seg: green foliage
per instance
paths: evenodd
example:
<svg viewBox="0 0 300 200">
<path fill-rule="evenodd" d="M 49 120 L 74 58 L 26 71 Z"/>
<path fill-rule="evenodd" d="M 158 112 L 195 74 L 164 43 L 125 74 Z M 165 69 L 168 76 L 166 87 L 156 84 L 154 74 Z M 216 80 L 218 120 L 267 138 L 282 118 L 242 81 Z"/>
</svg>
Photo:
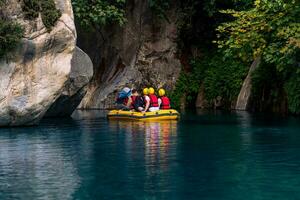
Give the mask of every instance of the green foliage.
<svg viewBox="0 0 300 200">
<path fill-rule="evenodd" d="M 82 26 L 86 26 L 87 27 L 92 26 L 92 27 L 105 25 L 110 23 L 114 23 L 115 22 L 121 25 L 125 24 L 125 12 L 124 8 L 126 0 L 110 0 L 112 1 L 106 0 L 72 0 L 72 3 L 75 16 L 78 20 Z"/>
<path fill-rule="evenodd" d="M 300 47 L 300 22 L 299 18 L 300 14 L 300 5 L 299 1 L 293 0 L 256 0 L 252 9 L 240 11 L 230 10 L 221 11 L 222 13 L 230 15 L 236 20 L 224 23 L 217 28 L 219 40 L 217 42 L 218 46 L 223 49 L 227 56 L 237 56 L 245 60 L 252 61 L 256 56 L 261 56 L 268 63 L 276 65 L 279 71 L 283 70 L 287 67 L 294 64 L 296 59 L 295 54 Z"/>
<path fill-rule="evenodd" d="M 248 65 L 232 59 L 224 60 L 222 54 L 217 54 L 213 55 L 207 55 L 198 59 L 192 60 L 191 65 L 192 67 L 192 71 L 188 73 L 186 72 L 182 72 L 176 84 L 176 87 L 171 96 L 172 101 L 178 108 L 182 94 L 185 94 L 187 98 L 187 104 L 192 104 L 194 100 L 200 89 L 201 84 L 203 84 L 206 99 L 211 102 L 215 99 L 220 96 L 226 102 L 228 107 L 232 101 L 236 100 L 243 82 L 248 70 Z"/>
<path fill-rule="evenodd" d="M 0 58 L 2 58 L 15 48 L 17 47 L 17 46 L 20 42 L 23 35 L 23 29 L 19 24 L 11 22 L 11 21 L 0 18 Z"/>
<path fill-rule="evenodd" d="M 219 10 L 229 9 L 237 9 L 237 10 L 250 8 L 252 5 L 254 0 L 205 0 L 201 1 L 193 0 L 180 0 L 180 7 L 178 11 L 178 22 L 177 20 L 179 36 L 178 39 L 179 46 L 181 50 L 185 50 L 192 46 L 196 47 L 201 48 L 205 51 L 208 49 L 215 48 L 216 45 L 213 44 L 212 41 L 217 39 L 216 34 L 216 29 L 221 23 L 231 21 L 231 16 L 220 13 Z"/>
<path fill-rule="evenodd" d="M 171 0 L 149 0 L 149 6 L 153 11 L 155 15 L 162 19 L 164 19 L 168 20 L 168 18 L 166 14 L 166 13 L 170 8 L 171 4 Z"/>
<path fill-rule="evenodd" d="M 176 83 L 175 90 L 171 92 L 170 96 L 172 107 L 177 108 L 181 107 L 180 106 L 180 102 L 183 95 L 185 95 L 186 99 L 187 102 L 185 103 L 189 104 L 193 103 L 193 100 L 197 94 L 198 91 L 200 86 L 201 80 L 194 76 L 196 75 L 192 73 L 183 72 L 183 70 L 180 74 L 179 78 L 178 78 Z"/>
<path fill-rule="evenodd" d="M 3 4 L 7 1 L 5 0 L 0 0 L 0 6 L 5 5 Z"/>
<path fill-rule="evenodd" d="M 219 39 L 217 43 L 227 57 L 238 57 L 243 60 L 252 61 L 255 57 L 261 56 L 264 64 L 253 73 L 252 79 L 254 99 L 261 101 L 254 103 L 272 107 L 278 105 L 278 102 L 283 101 L 283 96 L 287 95 L 288 101 L 288 107 L 291 113 L 300 113 L 300 100 L 299 79 L 294 75 L 300 72 L 298 65 L 299 61 L 300 41 L 300 4 L 299 0 L 255 0 L 253 8 L 246 10 L 239 11 L 233 10 L 226 10 L 221 13 L 227 14 L 233 17 L 233 21 L 224 23 L 218 27 L 219 34 L 218 35 Z"/>
<path fill-rule="evenodd" d="M 40 7 L 39 2 L 38 0 L 23 0 L 22 6 L 22 10 L 24 14 L 25 18 L 25 19 L 32 20 L 36 19 L 38 16 L 40 11 Z"/>
<path fill-rule="evenodd" d="M 61 16 L 61 12 L 57 9 L 56 8 L 55 2 L 52 0 L 46 0 L 42 1 L 41 2 L 41 15 L 43 23 L 48 30 L 52 30 L 51 29 L 55 24 L 57 21 Z"/>
<path fill-rule="evenodd" d="M 297 74 L 295 74 L 288 79 L 285 84 L 284 87 L 287 93 L 288 99 L 288 107 L 290 112 L 296 114 L 300 114 L 300 76 L 298 72 Z"/>
<path fill-rule="evenodd" d="M 228 0 L 225 2 L 222 0 L 204 0 L 203 5 L 203 11 L 205 11 L 206 12 L 208 16 L 212 17 L 218 13 L 220 9 L 230 8 L 233 9 L 242 10 L 250 8 L 253 4 L 253 0 Z"/>
<path fill-rule="evenodd" d="M 283 98 L 279 92 L 283 90 L 282 89 L 284 82 L 284 77 L 282 73 L 278 72 L 278 71 L 274 65 L 263 62 L 260 65 L 252 74 L 251 76 L 252 84 L 252 91 L 254 102 L 254 107 L 259 110 L 265 110 L 272 111 L 272 105 L 274 105 Z M 269 107 L 271 108 L 266 108 Z"/>
<path fill-rule="evenodd" d="M 22 7 L 22 9 L 24 13 L 25 19 L 32 20 L 36 19 L 39 15 L 40 12 L 41 14 L 42 20 L 44 24 L 48 31 L 50 31 L 57 21 L 61 16 L 61 12 L 56 7 L 54 0 L 45 0 L 41 1 L 37 0 L 23 0 Z"/>
<path fill-rule="evenodd" d="M 231 59 L 229 60 L 223 60 L 221 55 L 216 55 L 210 59 L 210 62 L 204 64 L 208 65 L 207 66 L 207 70 L 205 74 L 204 82 L 205 92 L 206 98 L 211 101 L 219 96 L 226 100 L 224 101 L 230 102 L 235 101 L 237 97 L 241 88 L 243 81 L 247 74 L 248 68 L 246 64 Z"/>
</svg>

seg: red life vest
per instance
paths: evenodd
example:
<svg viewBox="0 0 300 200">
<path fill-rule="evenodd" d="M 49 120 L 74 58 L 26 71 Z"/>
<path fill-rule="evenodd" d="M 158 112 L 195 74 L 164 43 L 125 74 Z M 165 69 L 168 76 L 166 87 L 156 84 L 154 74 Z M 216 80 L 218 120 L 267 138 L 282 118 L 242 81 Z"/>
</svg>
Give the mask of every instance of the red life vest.
<svg viewBox="0 0 300 200">
<path fill-rule="evenodd" d="M 137 96 L 131 96 L 131 100 L 132 100 L 130 107 L 132 109 L 134 109 L 134 105 L 135 101 L 137 98 Z"/>
<path fill-rule="evenodd" d="M 116 103 L 119 104 L 127 105 L 128 101 L 128 97 L 124 98 L 118 98 L 116 99 Z"/>
<path fill-rule="evenodd" d="M 164 96 L 162 97 L 161 98 L 161 103 L 160 108 L 163 109 L 170 109 L 171 108 L 170 103 L 170 101 L 168 97 Z"/>
<path fill-rule="evenodd" d="M 150 101 L 150 107 L 158 107 L 159 106 L 158 101 L 158 99 L 156 95 L 149 95 Z"/>
<path fill-rule="evenodd" d="M 128 102 L 129 99 L 127 98 L 125 98 L 123 102 L 124 105 L 126 106 Z"/>
</svg>

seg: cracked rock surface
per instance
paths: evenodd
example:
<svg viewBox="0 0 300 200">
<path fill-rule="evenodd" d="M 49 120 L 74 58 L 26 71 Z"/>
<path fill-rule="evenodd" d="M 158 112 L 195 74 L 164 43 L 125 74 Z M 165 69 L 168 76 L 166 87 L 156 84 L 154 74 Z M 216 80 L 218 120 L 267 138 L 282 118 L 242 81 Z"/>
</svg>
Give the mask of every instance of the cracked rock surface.
<svg viewBox="0 0 300 200">
<path fill-rule="evenodd" d="M 126 11 L 126 23 L 121 27 L 118 25 L 111 25 L 107 27 L 102 27 L 98 30 L 89 32 L 82 28 L 78 27 L 78 46 L 86 52 L 92 60 L 94 65 L 94 75 L 90 84 L 86 95 L 80 105 L 81 109 L 104 109 L 113 107 L 117 92 L 125 86 L 138 88 L 139 89 L 145 86 L 152 86 L 156 88 L 163 87 L 169 90 L 173 89 L 179 74 L 182 65 L 176 55 L 177 51 L 177 27 L 176 23 L 178 14 L 175 7 L 167 11 L 168 20 L 161 19 L 157 19 L 150 8 L 148 0 L 131 0 L 127 2 Z"/>
<path fill-rule="evenodd" d="M 80 49 L 81 48 L 76 47 L 71 63 L 71 71 L 70 76 L 64 90 L 58 99 L 52 104 L 50 108 L 47 112 L 45 116 L 48 117 L 70 117 L 81 101 L 85 95 L 87 91 L 88 85 L 93 75 L 93 64 L 91 60 L 87 54 Z"/>
<path fill-rule="evenodd" d="M 62 15 L 50 33 L 47 31 L 43 24 L 40 16 L 35 20 L 29 21 L 24 18 L 19 0 L 11 0 L 5 9 L 6 15 L 10 18 L 20 23 L 25 29 L 25 34 L 23 39 L 17 50 L 10 56 L 0 60 L 0 126 L 13 126 L 36 125 L 56 99 L 60 96 L 64 89 L 69 77 L 71 68 L 71 61 L 76 41 L 76 34 L 71 3 L 71 0 L 55 0 L 57 8 L 61 11 Z"/>
</svg>

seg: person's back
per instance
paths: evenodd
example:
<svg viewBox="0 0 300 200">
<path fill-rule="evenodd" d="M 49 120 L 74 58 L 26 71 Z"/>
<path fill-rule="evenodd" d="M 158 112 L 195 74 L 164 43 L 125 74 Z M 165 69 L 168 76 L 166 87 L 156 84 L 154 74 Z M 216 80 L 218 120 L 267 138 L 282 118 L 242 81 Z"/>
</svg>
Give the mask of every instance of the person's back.
<svg viewBox="0 0 300 200">
<path fill-rule="evenodd" d="M 159 93 L 160 98 L 158 99 L 159 103 L 160 110 L 161 109 L 171 109 L 170 100 L 165 94 L 165 90 L 164 89 L 160 89 L 158 93 Z"/>
<path fill-rule="evenodd" d="M 151 87 L 149 89 L 149 96 L 150 102 L 149 111 L 155 111 L 159 110 L 158 98 L 157 97 L 155 94 L 155 90 Z"/>
<path fill-rule="evenodd" d="M 116 109 L 127 110 L 131 109 L 129 108 L 131 103 L 131 97 L 130 99 L 131 93 L 131 89 L 127 87 L 124 88 L 119 92 L 117 97 L 116 100 L 115 105 L 116 103 Z"/>
<path fill-rule="evenodd" d="M 130 109 L 135 109 L 135 102 L 139 96 L 139 95 L 136 89 L 133 89 L 132 92 L 132 94 L 130 98 L 131 102 L 130 105 Z"/>
<path fill-rule="evenodd" d="M 145 107 L 145 102 L 143 96 L 136 96 L 135 99 L 133 106 L 133 107 L 136 111 L 140 111 L 140 112 L 144 111 Z"/>
<path fill-rule="evenodd" d="M 166 96 L 160 97 L 161 100 L 160 109 L 170 109 L 171 108 L 170 103 L 170 101 L 168 97 Z"/>
<path fill-rule="evenodd" d="M 128 101 L 129 98 L 127 97 L 119 97 L 119 95 L 116 99 L 116 104 L 127 105 Z"/>
</svg>

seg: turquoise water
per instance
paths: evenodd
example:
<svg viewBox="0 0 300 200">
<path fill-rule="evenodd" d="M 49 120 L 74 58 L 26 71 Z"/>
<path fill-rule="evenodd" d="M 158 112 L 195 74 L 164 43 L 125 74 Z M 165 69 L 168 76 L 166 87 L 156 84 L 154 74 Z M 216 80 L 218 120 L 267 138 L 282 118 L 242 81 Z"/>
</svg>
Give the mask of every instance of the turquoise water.
<svg viewBox="0 0 300 200">
<path fill-rule="evenodd" d="M 0 129 L 0 199 L 125 199 L 208 199 L 243 200 L 278 199 L 300 199 L 300 119 L 259 115 L 250 115 L 246 113 L 209 113 L 185 114 L 179 122 L 153 122 L 149 123 L 139 122 L 106 121 L 105 113 L 98 111 L 77 112 L 74 119 L 50 119 L 44 120 L 39 127 Z"/>
</svg>

